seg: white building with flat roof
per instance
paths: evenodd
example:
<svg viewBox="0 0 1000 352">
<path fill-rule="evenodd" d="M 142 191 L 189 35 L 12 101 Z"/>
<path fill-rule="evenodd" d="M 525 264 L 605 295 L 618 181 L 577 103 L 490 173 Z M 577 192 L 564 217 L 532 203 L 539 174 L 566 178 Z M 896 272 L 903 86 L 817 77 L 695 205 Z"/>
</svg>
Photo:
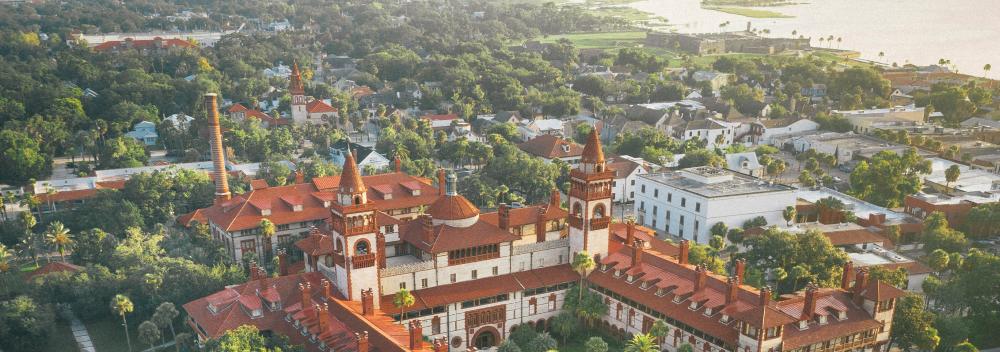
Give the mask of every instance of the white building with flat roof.
<svg viewBox="0 0 1000 352">
<path fill-rule="evenodd" d="M 721 222 L 731 227 L 742 227 L 745 221 L 760 217 L 766 219 L 768 224 L 781 226 L 785 224 L 782 213 L 786 207 L 796 205 L 795 188 L 770 182 L 729 170 L 713 167 L 696 167 L 675 171 L 638 175 L 636 186 L 635 213 L 640 224 L 681 238 L 704 244 L 710 240 L 709 229 L 716 223 Z"/>
</svg>

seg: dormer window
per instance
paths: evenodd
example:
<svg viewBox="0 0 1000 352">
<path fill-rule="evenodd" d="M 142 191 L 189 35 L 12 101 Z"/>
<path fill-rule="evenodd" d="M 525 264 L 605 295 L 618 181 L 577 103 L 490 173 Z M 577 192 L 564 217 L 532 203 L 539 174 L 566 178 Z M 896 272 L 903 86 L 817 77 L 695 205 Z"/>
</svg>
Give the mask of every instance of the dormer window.
<svg viewBox="0 0 1000 352">
<path fill-rule="evenodd" d="M 662 288 L 658 288 L 656 292 L 655 293 L 656 296 L 661 297 L 665 296 L 667 291 Z"/>
<path fill-rule="evenodd" d="M 707 307 L 704 312 L 704 315 L 707 316 L 711 316 L 713 313 L 713 311 L 711 307 Z"/>
<path fill-rule="evenodd" d="M 690 306 L 689 304 L 689 309 L 692 310 L 697 310 L 698 308 L 698 302 L 694 301 L 691 301 Z"/>
<path fill-rule="evenodd" d="M 634 282 L 635 278 L 633 275 L 628 275 L 627 274 L 626 281 L 630 283 Z"/>
<path fill-rule="evenodd" d="M 260 212 L 262 216 L 270 216 L 271 214 L 271 209 L 261 209 Z"/>
<path fill-rule="evenodd" d="M 828 323 L 828 317 L 825 315 L 822 315 L 818 316 L 818 322 L 820 325 L 824 325 Z"/>
<path fill-rule="evenodd" d="M 300 203 L 299 205 L 294 205 L 292 208 L 294 213 L 295 212 L 299 212 L 303 210 L 303 207 Z"/>
<path fill-rule="evenodd" d="M 648 281 L 644 281 L 640 283 L 640 289 L 645 290 L 649 288 L 649 284 Z"/>
<path fill-rule="evenodd" d="M 323 204 L 324 208 L 329 208 L 331 206 L 331 202 L 329 201 L 323 201 Z"/>
<path fill-rule="evenodd" d="M 211 314 L 214 315 L 218 314 L 218 309 L 215 305 L 211 304 L 210 303 L 207 307 Z"/>
<path fill-rule="evenodd" d="M 801 320 L 800 322 L 799 320 L 798 326 L 799 330 L 804 330 L 808 329 L 808 320 Z"/>
<path fill-rule="evenodd" d="M 840 321 L 847 319 L 847 316 L 846 311 L 838 311 L 838 320 L 842 320 Z"/>
<path fill-rule="evenodd" d="M 680 303 L 682 301 L 682 297 L 679 295 L 675 295 L 672 301 L 675 303 Z"/>
<path fill-rule="evenodd" d="M 258 318 L 262 317 L 263 312 L 262 309 L 253 309 L 250 314 L 252 318 Z"/>
<path fill-rule="evenodd" d="M 723 313 L 720 319 L 720 322 L 724 324 L 727 324 L 731 322 L 729 316 Z"/>
<path fill-rule="evenodd" d="M 614 275 L 616 277 L 621 277 L 622 275 L 622 271 L 620 270 L 615 270 Z"/>
</svg>

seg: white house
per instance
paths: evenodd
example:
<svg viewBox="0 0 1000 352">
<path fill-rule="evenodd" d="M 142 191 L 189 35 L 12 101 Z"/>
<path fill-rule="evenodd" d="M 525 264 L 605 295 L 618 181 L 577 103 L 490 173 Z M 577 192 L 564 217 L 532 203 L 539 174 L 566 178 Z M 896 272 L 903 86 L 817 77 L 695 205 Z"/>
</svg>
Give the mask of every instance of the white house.
<svg viewBox="0 0 1000 352">
<path fill-rule="evenodd" d="M 556 119 L 539 119 L 537 120 L 528 120 L 522 121 L 518 128 L 518 130 L 521 135 L 522 140 L 529 140 L 543 134 L 562 135 L 564 131 L 563 121 Z"/>
<path fill-rule="evenodd" d="M 716 223 L 721 222 L 731 227 L 742 227 L 744 222 L 762 216 L 768 224 L 785 225 L 781 212 L 787 207 L 795 205 L 796 200 L 794 188 L 780 184 L 771 183 L 732 171 L 714 167 L 705 166 L 673 171 L 640 175 L 636 182 L 637 189 L 634 208 L 640 224 L 685 239 L 705 244 L 710 240 L 709 230 Z"/>
<path fill-rule="evenodd" d="M 738 139 L 755 144 L 767 144 L 774 145 L 776 141 L 784 137 L 808 134 L 818 130 L 820 124 L 808 119 L 786 118 L 784 119 L 759 119 L 749 123 L 749 133 L 745 133 L 745 138 L 738 138 Z"/>
<path fill-rule="evenodd" d="M 332 162 L 336 165 L 343 165 L 346 159 L 346 154 L 350 145 L 350 151 L 356 154 L 356 158 L 358 166 L 362 172 L 369 170 L 380 171 L 389 169 L 391 163 L 389 159 L 377 152 L 372 147 L 367 147 L 354 143 L 342 140 L 331 145 L 331 156 Z"/>
<path fill-rule="evenodd" d="M 729 122 L 710 118 L 700 119 L 687 122 L 680 131 L 675 131 L 675 135 L 679 134 L 680 139 L 685 141 L 693 139 L 707 140 L 707 148 L 712 149 L 717 147 L 724 148 L 732 144 L 737 134 L 740 127 L 739 123 Z"/>
<path fill-rule="evenodd" d="M 176 113 L 169 116 L 164 119 L 164 121 L 168 121 L 172 123 L 174 127 L 175 127 L 181 130 L 187 130 L 190 125 L 193 120 L 194 122 L 194 117 L 181 113 Z"/>
<path fill-rule="evenodd" d="M 610 169 L 614 170 L 615 176 L 613 183 L 612 196 L 612 201 L 619 203 L 633 202 L 635 199 L 635 190 L 636 180 L 639 176 L 649 173 L 650 169 L 642 158 L 635 158 L 627 156 L 610 157 L 608 161 Z"/>
<path fill-rule="evenodd" d="M 158 139 L 158 135 L 156 131 L 156 127 L 154 123 L 149 121 L 142 121 L 135 125 L 132 131 L 127 132 L 126 135 L 143 143 L 144 145 L 151 146 L 156 144 Z"/>
<path fill-rule="evenodd" d="M 742 153 L 730 153 L 725 155 L 727 165 L 727 169 L 751 176 L 756 177 L 763 177 L 765 171 L 764 167 L 760 164 L 755 152 L 746 152 Z"/>
</svg>

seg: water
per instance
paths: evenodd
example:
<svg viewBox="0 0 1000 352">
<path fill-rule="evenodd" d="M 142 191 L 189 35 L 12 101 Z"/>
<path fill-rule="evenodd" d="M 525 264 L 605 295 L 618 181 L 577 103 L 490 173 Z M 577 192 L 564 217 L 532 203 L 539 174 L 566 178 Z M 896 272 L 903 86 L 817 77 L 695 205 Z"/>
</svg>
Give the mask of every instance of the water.
<svg viewBox="0 0 1000 352">
<path fill-rule="evenodd" d="M 959 72 L 979 76 L 984 75 L 983 66 L 988 63 L 997 67 L 987 74 L 992 78 L 1000 78 L 1000 1 L 994 0 L 814 0 L 810 3 L 775 7 L 759 8 L 788 15 L 794 18 L 751 18 L 700 8 L 700 0 L 647 0 L 630 4 L 634 8 L 667 18 L 675 30 L 686 33 L 720 32 L 719 24 L 728 21 L 727 31 L 743 30 L 749 20 L 753 28 L 771 30 L 770 36 L 790 37 L 793 30 L 800 35 L 813 38 L 812 46 L 820 46 L 819 38 L 832 36 L 842 38 L 839 48 L 860 51 L 863 58 L 888 63 L 927 65 L 937 64 L 940 58 L 949 59 Z M 825 40 L 821 46 L 837 48 L 836 39 L 831 47 Z M 879 57 L 879 52 L 884 52 L 884 57 Z"/>
</svg>

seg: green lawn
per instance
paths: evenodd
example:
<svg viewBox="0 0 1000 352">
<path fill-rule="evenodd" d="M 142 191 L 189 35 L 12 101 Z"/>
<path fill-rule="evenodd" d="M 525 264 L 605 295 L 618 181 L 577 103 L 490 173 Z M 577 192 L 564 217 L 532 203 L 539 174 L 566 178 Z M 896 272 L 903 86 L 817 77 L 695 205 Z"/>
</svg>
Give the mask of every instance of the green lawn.
<svg viewBox="0 0 1000 352">
<path fill-rule="evenodd" d="M 739 7 L 728 7 L 708 6 L 707 9 L 743 16 L 753 18 L 788 18 L 795 17 L 773 11 Z"/>
<path fill-rule="evenodd" d="M 609 32 L 587 33 L 580 33 L 557 35 L 535 38 L 543 43 L 553 43 L 564 38 L 570 40 L 577 48 L 582 49 L 600 48 L 601 49 L 612 49 L 641 46 L 644 42 L 646 37 L 646 32 L 637 31 L 633 32 Z"/>
<path fill-rule="evenodd" d="M 101 320 L 85 323 L 90 334 L 96 350 L 103 352 L 128 352 L 128 347 L 120 320 L 112 318 L 106 318 Z M 129 321 L 129 331 L 133 348 L 136 351 L 148 348 L 148 346 L 139 342 L 137 336 L 138 322 Z"/>
<path fill-rule="evenodd" d="M 585 344 L 588 339 L 593 336 L 600 336 L 608 345 L 608 352 L 622 352 L 624 348 L 624 341 L 619 341 L 612 337 L 607 336 L 603 334 L 585 333 L 580 333 L 570 339 L 564 344 L 561 338 L 554 336 L 559 343 L 558 351 L 563 352 L 582 352 L 586 351 Z"/>
<path fill-rule="evenodd" d="M 68 323 L 61 321 L 59 321 L 54 328 L 53 332 L 45 342 L 46 343 L 45 347 L 40 350 L 44 352 L 54 352 L 75 351 L 77 350 L 77 346 Z"/>
</svg>

